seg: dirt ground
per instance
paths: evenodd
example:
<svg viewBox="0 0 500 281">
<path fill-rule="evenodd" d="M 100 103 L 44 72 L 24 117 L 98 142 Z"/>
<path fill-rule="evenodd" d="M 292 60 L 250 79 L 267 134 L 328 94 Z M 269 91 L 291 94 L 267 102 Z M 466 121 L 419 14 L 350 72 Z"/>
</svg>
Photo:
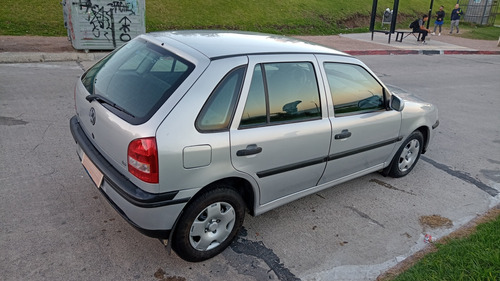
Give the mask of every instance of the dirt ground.
<svg viewBox="0 0 500 281">
<path fill-rule="evenodd" d="M 0 36 L 0 52 L 47 52 L 51 53 L 66 52 L 72 52 L 76 51 L 72 46 L 70 42 L 67 37 L 53 37 L 31 36 Z"/>
</svg>

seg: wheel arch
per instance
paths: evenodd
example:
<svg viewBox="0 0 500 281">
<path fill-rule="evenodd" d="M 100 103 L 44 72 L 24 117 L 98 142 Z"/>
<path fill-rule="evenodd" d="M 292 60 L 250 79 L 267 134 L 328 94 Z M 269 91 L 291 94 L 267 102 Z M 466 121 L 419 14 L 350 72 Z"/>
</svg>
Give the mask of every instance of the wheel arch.
<svg viewBox="0 0 500 281">
<path fill-rule="evenodd" d="M 217 188 L 221 185 L 226 185 L 230 187 L 239 193 L 245 203 L 245 207 L 249 214 L 253 216 L 255 215 L 255 203 L 257 199 L 256 194 L 252 185 L 248 180 L 238 177 L 229 177 L 227 178 L 220 179 L 209 184 L 200 189 L 189 201 L 186 206 L 204 193 Z"/>
<path fill-rule="evenodd" d="M 422 126 L 418 128 L 414 131 L 418 131 L 422 133 L 424 139 L 424 143 L 423 145 L 421 154 L 425 154 L 426 151 L 430 140 L 430 129 L 426 126 Z"/>
<path fill-rule="evenodd" d="M 408 136 L 402 140 L 403 144 L 409 136 L 415 132 L 419 132 L 421 133 L 423 137 L 423 141 L 421 154 L 425 153 L 426 150 L 430 140 L 430 133 L 429 128 L 423 125 L 412 131 L 410 132 Z M 400 148 L 399 146 L 392 155 L 391 161 L 389 163 L 384 169 L 379 172 L 385 177 L 389 176 L 389 175 L 391 168 L 394 164 L 395 158 L 397 155 Z"/>
</svg>

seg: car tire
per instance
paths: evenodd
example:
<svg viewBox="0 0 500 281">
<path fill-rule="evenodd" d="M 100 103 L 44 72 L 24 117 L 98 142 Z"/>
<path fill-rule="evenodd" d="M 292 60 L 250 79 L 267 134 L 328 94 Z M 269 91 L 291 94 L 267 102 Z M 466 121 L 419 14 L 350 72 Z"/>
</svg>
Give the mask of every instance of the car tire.
<svg viewBox="0 0 500 281">
<path fill-rule="evenodd" d="M 220 253 L 232 242 L 242 225 L 244 220 L 245 210 L 245 204 L 240 194 L 235 190 L 228 186 L 221 185 L 202 194 L 189 204 L 183 212 L 174 231 L 172 239 L 172 247 L 177 254 L 184 260 L 192 262 L 199 262 L 213 257 Z"/>
<path fill-rule="evenodd" d="M 404 142 L 395 155 L 391 163 L 389 170 L 388 175 L 392 177 L 397 178 L 405 176 L 412 170 L 418 161 L 420 157 L 424 143 L 424 139 L 422 133 L 419 131 L 414 131 Z"/>
</svg>

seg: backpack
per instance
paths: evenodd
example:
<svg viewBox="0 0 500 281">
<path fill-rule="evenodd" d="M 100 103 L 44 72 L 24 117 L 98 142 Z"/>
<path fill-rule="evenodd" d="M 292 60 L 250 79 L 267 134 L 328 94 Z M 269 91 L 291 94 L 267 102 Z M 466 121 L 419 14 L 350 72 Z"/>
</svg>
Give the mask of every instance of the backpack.
<svg viewBox="0 0 500 281">
<path fill-rule="evenodd" d="M 416 20 L 412 22 L 409 26 L 409 28 L 414 29 L 412 30 L 418 29 L 420 28 L 419 23 L 419 19 L 416 19 Z"/>
</svg>

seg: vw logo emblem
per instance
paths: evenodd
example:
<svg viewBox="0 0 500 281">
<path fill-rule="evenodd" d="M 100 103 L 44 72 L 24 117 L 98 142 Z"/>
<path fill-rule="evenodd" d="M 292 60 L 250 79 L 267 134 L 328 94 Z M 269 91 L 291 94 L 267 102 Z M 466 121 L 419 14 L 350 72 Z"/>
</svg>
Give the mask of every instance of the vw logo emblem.
<svg viewBox="0 0 500 281">
<path fill-rule="evenodd" d="M 96 113 L 94 108 L 92 106 L 89 113 L 89 115 L 91 124 L 94 125 L 95 125 L 96 119 Z"/>
</svg>

